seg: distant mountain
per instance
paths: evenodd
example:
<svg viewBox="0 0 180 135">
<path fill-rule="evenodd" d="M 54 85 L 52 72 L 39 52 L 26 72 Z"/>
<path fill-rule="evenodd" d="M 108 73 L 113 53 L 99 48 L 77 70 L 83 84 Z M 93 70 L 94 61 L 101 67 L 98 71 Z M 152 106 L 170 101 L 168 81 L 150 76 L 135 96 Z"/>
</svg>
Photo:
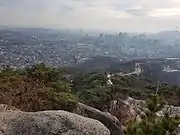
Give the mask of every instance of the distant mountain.
<svg viewBox="0 0 180 135">
<path fill-rule="evenodd" d="M 162 31 L 164 32 L 160 32 L 156 34 L 155 35 L 161 38 L 170 38 L 168 37 L 180 38 L 179 35 L 180 37 L 180 32 L 178 31 Z"/>
<path fill-rule="evenodd" d="M 166 46 L 166 44 L 169 45 L 173 44 L 177 42 L 179 43 L 180 37 L 180 32 L 178 31 L 162 31 L 164 32 L 160 32 L 151 36 L 154 38 L 160 39 L 165 42 L 164 43 Z"/>
<path fill-rule="evenodd" d="M 2 25 L 0 25 L 0 30 L 6 29 L 10 28 L 9 27 Z"/>
</svg>

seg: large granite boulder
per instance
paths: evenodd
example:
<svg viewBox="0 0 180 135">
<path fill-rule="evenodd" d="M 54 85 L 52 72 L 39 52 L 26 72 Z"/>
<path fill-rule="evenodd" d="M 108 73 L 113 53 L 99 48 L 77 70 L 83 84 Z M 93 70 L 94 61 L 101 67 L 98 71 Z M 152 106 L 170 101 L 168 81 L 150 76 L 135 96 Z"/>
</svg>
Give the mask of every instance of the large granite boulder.
<svg viewBox="0 0 180 135">
<path fill-rule="evenodd" d="M 88 118 L 75 114 L 64 111 L 54 111 L 34 112 L 27 112 L 15 111 L 13 112 L 0 112 L 0 135 L 110 135 L 110 131 L 100 122 L 99 121 Z"/>
<path fill-rule="evenodd" d="M 102 112 L 96 109 L 81 103 L 78 103 L 76 109 L 75 108 L 74 113 L 76 113 L 83 116 L 98 120 L 99 121 L 102 123 L 110 130 L 111 134 L 112 135 L 122 135 L 123 133 L 122 126 L 123 128 L 123 126 L 118 119 L 114 116 L 107 112 Z"/>
</svg>

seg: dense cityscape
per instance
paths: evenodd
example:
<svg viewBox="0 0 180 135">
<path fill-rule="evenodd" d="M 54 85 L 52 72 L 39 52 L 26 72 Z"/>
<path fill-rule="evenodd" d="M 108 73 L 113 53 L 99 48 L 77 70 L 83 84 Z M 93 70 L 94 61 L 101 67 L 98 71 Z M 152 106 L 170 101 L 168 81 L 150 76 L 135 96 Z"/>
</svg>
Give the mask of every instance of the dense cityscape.
<svg viewBox="0 0 180 135">
<path fill-rule="evenodd" d="M 0 30 L 0 67 L 7 66 L 14 68 L 22 68 L 26 66 L 38 63 L 44 63 L 50 66 L 58 66 L 71 65 L 83 62 L 89 58 L 98 56 L 102 56 L 115 57 L 122 61 L 126 60 L 130 60 L 142 58 L 157 58 L 178 57 L 179 52 L 180 38 L 180 33 L 177 31 L 171 31 L 163 32 L 155 34 L 148 34 L 126 33 L 110 33 L 90 32 L 83 30 L 71 30 L 67 29 L 61 30 L 43 29 L 33 28 L 6 28 L 2 27 Z M 169 38 L 166 37 L 169 36 Z"/>
</svg>

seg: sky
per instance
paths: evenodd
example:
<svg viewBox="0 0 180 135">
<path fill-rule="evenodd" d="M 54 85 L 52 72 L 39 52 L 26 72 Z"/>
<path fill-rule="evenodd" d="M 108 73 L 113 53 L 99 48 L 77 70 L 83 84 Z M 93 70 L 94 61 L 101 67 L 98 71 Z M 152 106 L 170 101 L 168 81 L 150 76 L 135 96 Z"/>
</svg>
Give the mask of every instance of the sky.
<svg viewBox="0 0 180 135">
<path fill-rule="evenodd" d="M 154 32 L 166 30 L 174 30 L 180 28 L 180 0 L 0 0 L 0 24 L 3 25 L 13 26 L 32 27 L 57 28 L 78 28 L 89 29 L 108 30 L 115 31 L 138 32 Z"/>
</svg>

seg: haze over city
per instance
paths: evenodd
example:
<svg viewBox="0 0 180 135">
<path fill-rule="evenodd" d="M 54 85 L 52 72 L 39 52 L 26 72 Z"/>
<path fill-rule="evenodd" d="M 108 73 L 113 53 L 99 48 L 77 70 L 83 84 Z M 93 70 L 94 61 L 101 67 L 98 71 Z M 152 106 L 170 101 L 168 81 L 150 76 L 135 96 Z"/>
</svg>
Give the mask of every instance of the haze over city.
<svg viewBox="0 0 180 135">
<path fill-rule="evenodd" d="M 108 30 L 115 31 L 138 32 L 154 32 L 168 30 L 175 30 L 178 26 L 180 19 L 180 0 L 52 0 L 0 0 L 0 24 L 3 25 L 13 26 L 30 27 L 56 28 L 78 28 L 89 29 Z"/>
</svg>

